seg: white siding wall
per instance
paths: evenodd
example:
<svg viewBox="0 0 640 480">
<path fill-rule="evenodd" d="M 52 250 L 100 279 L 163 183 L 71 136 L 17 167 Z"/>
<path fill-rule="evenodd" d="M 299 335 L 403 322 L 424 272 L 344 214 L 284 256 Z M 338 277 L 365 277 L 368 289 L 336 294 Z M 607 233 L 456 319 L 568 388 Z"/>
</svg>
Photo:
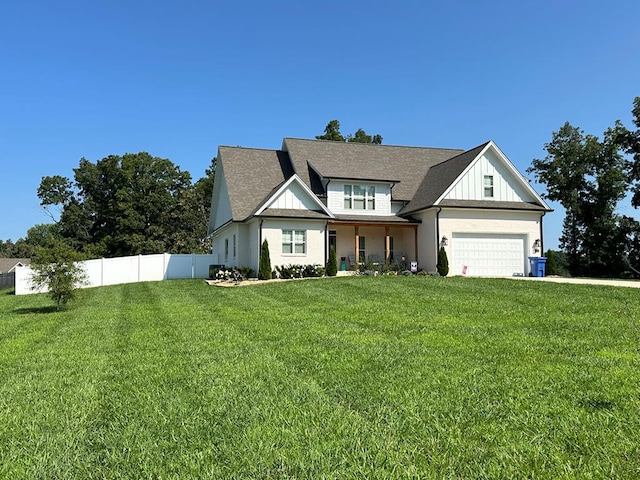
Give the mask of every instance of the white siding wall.
<svg viewBox="0 0 640 480">
<path fill-rule="evenodd" d="M 220 162 L 216 170 L 216 174 L 214 182 L 214 188 L 212 198 L 211 211 L 209 225 L 209 231 L 210 233 L 232 219 L 232 214 L 226 182 L 222 165 Z"/>
<path fill-rule="evenodd" d="M 522 201 L 526 202 L 535 200 L 527 190 L 521 186 L 513 174 L 496 155 L 490 148 L 456 184 L 452 190 L 445 197 L 445 199 L 462 200 L 488 200 L 517 202 Z M 484 175 L 492 175 L 494 183 L 494 194 L 493 198 L 488 198 L 484 196 Z"/>
<path fill-rule="evenodd" d="M 381 184 L 362 182 L 345 182 L 331 181 L 328 186 L 327 193 L 327 208 L 334 214 L 350 214 L 375 215 L 386 216 L 391 215 L 391 194 L 389 184 Z M 375 210 L 344 210 L 344 184 L 352 185 L 354 184 L 375 186 Z"/>
<path fill-rule="evenodd" d="M 222 229 L 213 236 L 212 243 L 212 254 L 218 259 L 217 263 L 232 267 L 244 265 L 238 260 L 245 260 L 240 257 L 242 251 L 242 247 L 243 241 L 246 242 L 246 238 L 241 237 L 241 230 L 239 224 L 233 223 Z M 236 237 L 236 254 L 234 257 L 233 246 L 233 240 L 234 234 Z M 225 240 L 228 240 L 228 257 L 225 253 Z"/>
<path fill-rule="evenodd" d="M 436 271 L 437 253 L 439 246 L 439 240 L 436 239 L 436 210 L 430 210 L 419 213 L 418 217 L 422 222 L 418 227 L 418 246 L 419 262 L 418 267 L 429 272 Z M 442 231 L 439 235 L 442 236 Z"/>
<path fill-rule="evenodd" d="M 317 210 L 318 208 L 317 202 L 310 198 L 309 195 L 299 184 L 292 182 L 281 194 L 270 202 L 267 206 L 267 208 L 310 210 Z"/>
<path fill-rule="evenodd" d="M 325 228 L 326 222 L 322 221 L 283 219 L 265 219 L 262 226 L 262 240 L 267 239 L 269 246 L 270 258 L 273 269 L 276 265 L 303 264 L 319 264 L 324 266 L 325 262 Z M 306 254 L 282 254 L 282 229 L 306 230 Z"/>
</svg>

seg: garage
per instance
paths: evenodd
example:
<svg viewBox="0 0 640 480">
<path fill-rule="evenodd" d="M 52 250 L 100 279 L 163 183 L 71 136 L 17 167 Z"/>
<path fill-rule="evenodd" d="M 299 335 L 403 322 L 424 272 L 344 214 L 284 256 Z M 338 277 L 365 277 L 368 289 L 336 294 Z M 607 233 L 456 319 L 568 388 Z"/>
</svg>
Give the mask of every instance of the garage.
<svg viewBox="0 0 640 480">
<path fill-rule="evenodd" d="M 511 235 L 468 234 L 455 233 L 452 236 L 452 256 L 450 274 L 455 275 L 484 276 L 502 276 L 525 275 L 528 271 L 525 254 L 525 242 L 526 236 Z"/>
</svg>

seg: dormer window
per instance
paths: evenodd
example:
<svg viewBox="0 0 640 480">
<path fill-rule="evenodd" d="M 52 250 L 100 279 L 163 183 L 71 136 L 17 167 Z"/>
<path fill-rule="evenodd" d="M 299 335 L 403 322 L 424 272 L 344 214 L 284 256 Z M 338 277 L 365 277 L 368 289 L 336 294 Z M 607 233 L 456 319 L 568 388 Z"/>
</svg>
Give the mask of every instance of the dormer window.
<svg viewBox="0 0 640 480">
<path fill-rule="evenodd" d="M 375 210 L 375 186 L 355 185 L 344 185 L 344 210 Z"/>
<path fill-rule="evenodd" d="M 484 197 L 487 198 L 493 198 L 494 196 L 494 182 L 493 175 L 484 175 Z"/>
</svg>

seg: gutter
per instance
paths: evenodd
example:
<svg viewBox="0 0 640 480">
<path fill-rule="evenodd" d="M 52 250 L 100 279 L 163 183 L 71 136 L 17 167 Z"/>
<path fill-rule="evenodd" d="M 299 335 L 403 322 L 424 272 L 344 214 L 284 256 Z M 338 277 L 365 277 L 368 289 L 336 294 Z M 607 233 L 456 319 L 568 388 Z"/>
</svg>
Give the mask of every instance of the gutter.
<svg viewBox="0 0 640 480">
<path fill-rule="evenodd" d="M 544 256 L 544 251 L 545 253 L 544 246 L 543 226 L 543 218 L 546 214 L 548 212 L 544 211 L 546 212 L 542 212 L 540 219 L 540 242 L 541 246 L 540 257 Z"/>
</svg>

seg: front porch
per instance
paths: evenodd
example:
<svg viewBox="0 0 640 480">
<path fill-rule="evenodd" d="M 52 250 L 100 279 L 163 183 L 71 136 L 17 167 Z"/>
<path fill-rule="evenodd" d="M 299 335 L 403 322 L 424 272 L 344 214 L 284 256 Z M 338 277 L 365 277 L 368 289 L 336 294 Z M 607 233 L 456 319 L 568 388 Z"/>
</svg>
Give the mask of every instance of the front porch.
<svg viewBox="0 0 640 480">
<path fill-rule="evenodd" d="M 329 222 L 328 227 L 329 232 L 328 247 L 334 246 L 337 255 L 339 271 L 356 271 L 367 265 L 377 267 L 383 265 L 401 264 L 402 269 L 408 269 L 411 262 L 418 262 L 418 223 L 382 223 L 360 222 L 343 222 Z"/>
</svg>

